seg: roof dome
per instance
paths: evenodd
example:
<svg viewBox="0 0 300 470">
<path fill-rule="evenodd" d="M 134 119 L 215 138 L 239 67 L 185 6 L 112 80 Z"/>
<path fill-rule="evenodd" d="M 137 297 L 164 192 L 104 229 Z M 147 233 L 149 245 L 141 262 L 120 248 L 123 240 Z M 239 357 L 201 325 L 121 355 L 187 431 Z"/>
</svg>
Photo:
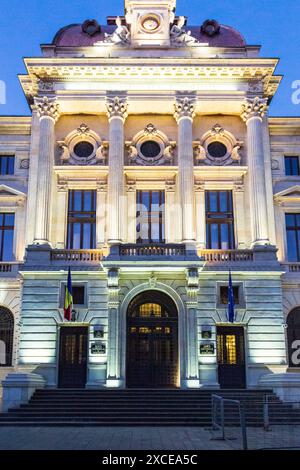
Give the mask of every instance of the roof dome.
<svg viewBox="0 0 300 470">
<path fill-rule="evenodd" d="M 115 24 L 109 24 L 101 27 L 96 20 L 87 20 L 82 24 L 72 24 L 62 28 L 58 31 L 53 40 L 52 44 L 61 47 L 84 47 L 91 46 L 98 41 L 103 41 L 106 33 L 111 34 L 115 29 Z M 200 43 L 208 43 L 210 47 L 245 47 L 246 43 L 244 37 L 235 29 L 229 26 L 223 25 L 214 20 L 206 20 L 201 27 L 197 26 L 186 26 L 186 29 L 191 31 L 191 35 L 195 37 Z"/>
</svg>

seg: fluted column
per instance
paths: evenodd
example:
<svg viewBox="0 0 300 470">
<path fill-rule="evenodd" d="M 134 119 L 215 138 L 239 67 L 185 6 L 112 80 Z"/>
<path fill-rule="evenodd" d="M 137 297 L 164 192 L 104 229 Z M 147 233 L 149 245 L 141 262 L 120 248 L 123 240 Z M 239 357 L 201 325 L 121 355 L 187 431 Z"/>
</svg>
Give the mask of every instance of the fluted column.
<svg viewBox="0 0 300 470">
<path fill-rule="evenodd" d="M 107 99 L 107 113 L 109 120 L 109 164 L 108 187 L 108 241 L 110 244 L 122 242 L 122 227 L 124 195 L 124 125 L 127 115 L 127 100 L 117 97 Z"/>
<path fill-rule="evenodd" d="M 193 119 L 195 115 L 194 106 L 194 102 L 186 96 L 185 98 L 178 100 L 175 105 L 175 112 L 174 116 L 178 124 L 178 177 L 182 218 L 182 241 L 186 243 L 195 243 L 195 212 L 194 189 L 194 181 L 193 168 L 194 164 L 193 159 Z"/>
<path fill-rule="evenodd" d="M 35 104 L 39 119 L 40 134 L 39 143 L 38 172 L 36 198 L 36 210 L 34 244 L 45 244 L 50 245 L 51 206 L 52 190 L 52 174 L 54 162 L 54 131 L 55 123 L 59 115 L 59 106 L 55 99 L 50 98 L 46 97 L 35 99 Z"/>
<path fill-rule="evenodd" d="M 247 138 L 248 160 L 250 187 L 250 201 L 252 225 L 252 246 L 269 244 L 268 216 L 265 179 L 264 156 L 263 129 L 262 119 L 267 109 L 267 100 L 257 97 L 253 99 L 248 99 L 246 103 L 242 105 L 242 117 L 247 125 Z"/>
</svg>

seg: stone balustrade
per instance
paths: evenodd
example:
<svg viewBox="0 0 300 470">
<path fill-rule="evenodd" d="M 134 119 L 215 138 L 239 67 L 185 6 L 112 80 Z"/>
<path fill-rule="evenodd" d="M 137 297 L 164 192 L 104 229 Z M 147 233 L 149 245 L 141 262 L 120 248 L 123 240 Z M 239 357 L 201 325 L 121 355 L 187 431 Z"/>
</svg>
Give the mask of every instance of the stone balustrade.
<svg viewBox="0 0 300 470">
<path fill-rule="evenodd" d="M 213 262 L 211 263 L 218 262 L 251 262 L 254 260 L 253 251 L 251 250 L 213 250 L 210 249 L 206 250 L 199 250 L 198 253 L 199 257 L 203 259 L 207 262 Z"/>
<path fill-rule="evenodd" d="M 70 250 L 61 249 L 57 250 L 51 250 L 51 261 L 72 262 L 100 262 L 103 257 L 103 251 L 98 249 L 82 250 Z"/>
<path fill-rule="evenodd" d="M 120 245 L 120 256 L 140 256 L 142 257 L 147 256 L 184 256 L 186 252 L 185 245 L 181 244 L 151 244 L 147 245 L 129 244 L 124 245 Z"/>
</svg>

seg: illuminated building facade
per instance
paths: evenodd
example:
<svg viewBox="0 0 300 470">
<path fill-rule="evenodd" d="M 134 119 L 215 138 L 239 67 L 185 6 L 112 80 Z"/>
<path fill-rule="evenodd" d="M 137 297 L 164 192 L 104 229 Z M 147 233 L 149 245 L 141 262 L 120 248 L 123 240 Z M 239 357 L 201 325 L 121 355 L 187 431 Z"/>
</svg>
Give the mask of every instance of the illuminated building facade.
<svg viewBox="0 0 300 470">
<path fill-rule="evenodd" d="M 43 45 L 41 57 L 25 59 L 27 73 L 19 78 L 32 112 L 30 117 L 0 117 L 0 374 L 3 379 L 9 371 L 16 382 L 45 380 L 46 387 L 106 387 L 257 388 L 268 373 L 284 380 L 298 365 L 292 361 L 292 342 L 300 336 L 300 188 L 300 118 L 269 118 L 268 109 L 282 78 L 275 74 L 277 59 L 259 57 L 260 47 L 247 45 L 241 33 L 210 19 L 198 26 L 187 27 L 185 17 L 175 16 L 176 0 L 125 0 L 125 16 L 109 17 L 104 27 L 93 20 L 61 29 L 50 45 Z M 72 271 L 74 306 L 72 323 L 63 322 L 64 293 L 69 265 Z M 228 270 L 232 272 L 236 318 L 233 324 L 227 322 Z"/>
</svg>

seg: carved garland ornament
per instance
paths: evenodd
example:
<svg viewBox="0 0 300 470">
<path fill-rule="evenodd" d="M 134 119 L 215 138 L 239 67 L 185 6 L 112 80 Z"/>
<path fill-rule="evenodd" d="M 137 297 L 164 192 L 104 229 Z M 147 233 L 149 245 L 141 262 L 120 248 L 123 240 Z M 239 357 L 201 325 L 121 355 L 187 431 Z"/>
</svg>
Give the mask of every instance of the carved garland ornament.
<svg viewBox="0 0 300 470">
<path fill-rule="evenodd" d="M 241 159 L 239 152 L 244 142 L 238 140 L 228 131 L 218 124 L 215 124 L 208 132 L 203 135 L 199 142 L 194 148 L 194 154 L 195 160 L 198 165 L 205 164 L 205 165 L 226 166 L 232 164 L 239 164 Z M 220 154 L 214 153 L 219 150 Z"/>
<path fill-rule="evenodd" d="M 172 162 L 174 154 L 175 142 L 170 142 L 167 136 L 157 129 L 153 124 L 149 123 L 144 130 L 138 133 L 131 142 L 127 142 L 126 144 L 128 151 L 128 163 L 131 165 L 160 165 L 169 164 Z"/>
<path fill-rule="evenodd" d="M 60 150 L 60 160 L 62 164 L 79 165 L 105 164 L 107 159 L 108 147 L 108 143 L 101 141 L 101 138 L 85 124 L 83 122 L 78 128 L 67 136 L 64 141 L 58 141 L 58 145 Z"/>
</svg>

